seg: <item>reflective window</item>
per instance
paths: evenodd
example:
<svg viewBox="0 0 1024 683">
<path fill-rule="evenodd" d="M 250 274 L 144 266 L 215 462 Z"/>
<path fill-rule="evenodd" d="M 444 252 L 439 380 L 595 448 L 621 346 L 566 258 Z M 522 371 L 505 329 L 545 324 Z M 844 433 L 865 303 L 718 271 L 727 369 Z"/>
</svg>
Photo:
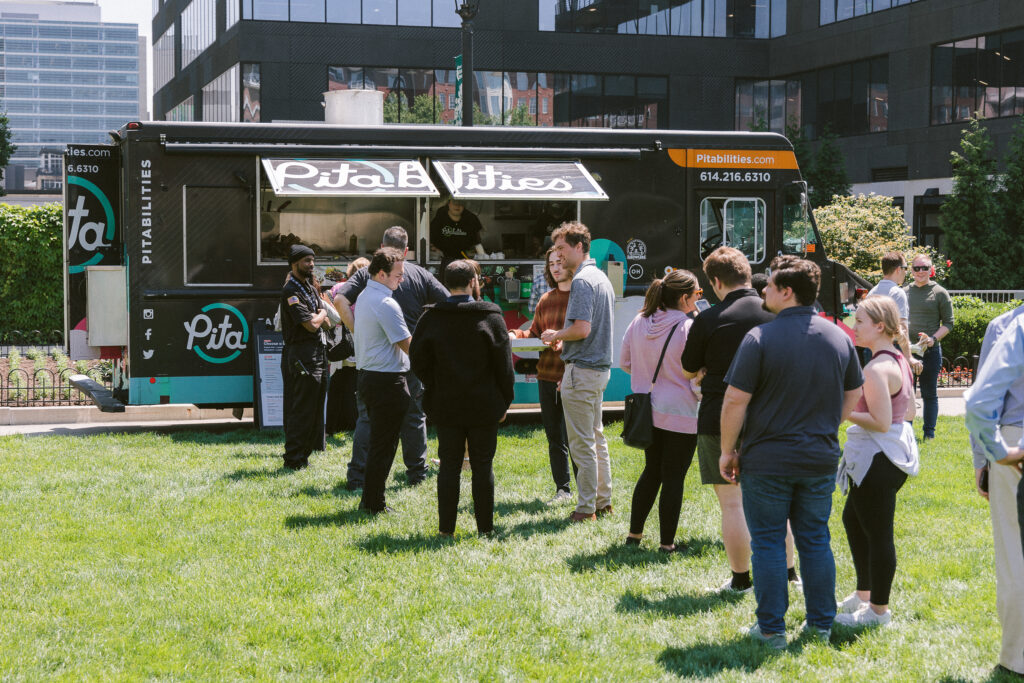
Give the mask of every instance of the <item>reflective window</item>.
<svg viewBox="0 0 1024 683">
<path fill-rule="evenodd" d="M 258 20 L 264 20 L 289 21 L 289 11 L 288 0 L 252 0 L 253 12 L 253 19 Z"/>
<path fill-rule="evenodd" d="M 260 97 L 261 93 L 260 74 L 260 64 L 242 64 L 242 104 L 241 121 L 246 122 L 260 122 Z"/>
<path fill-rule="evenodd" d="M 782 253 L 796 255 L 803 257 L 808 251 L 808 245 L 813 251 L 818 241 L 809 213 L 809 204 L 807 200 L 806 189 L 803 183 L 791 183 L 785 187 L 783 195 L 783 234 Z"/>
<path fill-rule="evenodd" d="M 215 32 L 215 12 L 216 4 L 215 0 L 192 0 L 181 14 L 181 25 L 182 29 L 181 42 L 181 68 L 183 69 L 208 47 L 213 43 L 216 37 Z"/>
<path fill-rule="evenodd" d="M 538 0 L 538 29 L 544 31 L 689 36 L 767 38 L 786 34 L 786 0 L 638 0 L 559 2 L 555 0 Z"/>
<path fill-rule="evenodd" d="M 324 0 L 290 0 L 290 20 L 298 22 L 319 22 L 321 23 L 325 21 L 325 5 Z"/>
<path fill-rule="evenodd" d="M 931 121 L 932 125 L 966 121 L 977 111 L 985 118 L 1018 116 L 1024 113 L 1024 29 L 1014 30 L 974 37 L 933 47 L 931 62 Z"/>
<path fill-rule="evenodd" d="M 461 26 L 461 19 L 454 10 L 454 3 L 450 0 L 432 0 L 433 9 L 432 16 L 432 25 L 436 27 L 456 27 Z"/>
<path fill-rule="evenodd" d="M 759 198 L 707 197 L 700 202 L 700 239 L 702 260 L 719 246 L 732 246 L 743 252 L 750 262 L 759 263 L 764 260 L 766 252 L 766 208 L 764 200 Z"/>
<path fill-rule="evenodd" d="M 226 14 L 225 29 L 229 29 L 240 20 L 240 9 L 242 0 L 226 0 Z"/>
<path fill-rule="evenodd" d="M 920 0 L 820 0 L 819 19 L 820 25 L 824 25 L 904 5 Z"/>
<path fill-rule="evenodd" d="M 405 26 L 431 26 L 431 4 L 425 0 L 398 0 L 397 24 Z"/>
<path fill-rule="evenodd" d="M 160 89 L 172 79 L 175 73 L 174 56 L 175 28 L 173 23 L 168 29 L 156 42 L 153 46 L 153 86 L 155 91 Z"/>
<path fill-rule="evenodd" d="M 238 122 L 241 114 L 240 93 L 240 78 L 239 65 L 235 64 L 202 88 L 202 121 Z"/>
<path fill-rule="evenodd" d="M 363 24 L 371 24 L 396 25 L 396 0 L 363 0 L 362 21 Z"/>
<path fill-rule="evenodd" d="M 194 121 L 194 101 L 192 96 L 188 97 L 165 114 L 165 120 L 170 121 Z"/>
<path fill-rule="evenodd" d="M 346 23 L 359 24 L 361 21 L 361 4 L 360 0 L 326 0 L 326 13 L 328 22 L 339 23 Z"/>
</svg>

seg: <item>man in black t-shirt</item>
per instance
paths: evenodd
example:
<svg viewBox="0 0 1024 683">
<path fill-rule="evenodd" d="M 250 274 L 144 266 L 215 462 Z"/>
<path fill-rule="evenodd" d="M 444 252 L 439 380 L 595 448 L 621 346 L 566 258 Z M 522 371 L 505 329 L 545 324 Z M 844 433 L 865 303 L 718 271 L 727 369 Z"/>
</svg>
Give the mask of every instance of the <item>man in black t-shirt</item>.
<svg viewBox="0 0 1024 683">
<path fill-rule="evenodd" d="M 762 307 L 762 299 L 751 285 L 752 272 L 746 256 L 740 250 L 730 247 L 719 247 L 706 258 L 703 269 L 720 303 L 698 315 L 689 332 L 682 358 L 683 374 L 692 380 L 703 373 L 698 421 L 698 458 L 702 483 L 713 486 L 721 508 L 723 541 L 733 576 L 722 588 L 726 590 L 749 591 L 752 585 L 750 577 L 750 541 L 742 506 L 742 499 L 739 487 L 725 480 L 719 472 L 720 444 L 720 415 L 726 387 L 724 380 L 734 356 L 746 333 L 754 327 L 773 319 L 774 315 Z"/>
<path fill-rule="evenodd" d="M 308 465 L 308 458 L 312 451 L 325 449 L 324 411 L 327 386 L 327 364 L 324 332 L 321 328 L 327 316 L 321 301 L 313 273 L 315 259 L 313 250 L 303 245 L 292 245 L 289 258 L 291 272 L 283 288 L 280 303 L 282 333 L 284 342 L 281 365 L 284 386 L 283 411 L 285 441 L 284 466 L 290 469 L 302 469 Z"/>
<path fill-rule="evenodd" d="M 438 210 L 430 224 L 431 253 L 440 253 L 446 263 L 456 259 L 473 258 L 475 254 L 483 254 L 484 250 L 481 244 L 480 234 L 483 230 L 482 225 L 476 215 L 465 209 L 465 203 L 461 200 L 452 197 L 446 204 Z"/>
</svg>

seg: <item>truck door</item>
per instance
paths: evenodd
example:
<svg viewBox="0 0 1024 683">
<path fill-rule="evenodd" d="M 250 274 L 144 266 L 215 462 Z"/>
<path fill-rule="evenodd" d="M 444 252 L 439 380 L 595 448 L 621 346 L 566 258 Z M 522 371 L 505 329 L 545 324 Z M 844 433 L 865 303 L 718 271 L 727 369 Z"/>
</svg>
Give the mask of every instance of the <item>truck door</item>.
<svg viewBox="0 0 1024 683">
<path fill-rule="evenodd" d="M 718 246 L 733 246 L 744 253 L 755 271 L 762 270 L 769 259 L 770 249 L 774 241 L 769 239 L 770 218 L 774 210 L 771 193 L 755 191 L 723 191 L 718 189 L 710 191 L 697 191 L 694 205 L 697 215 L 699 253 L 701 262 Z"/>
</svg>

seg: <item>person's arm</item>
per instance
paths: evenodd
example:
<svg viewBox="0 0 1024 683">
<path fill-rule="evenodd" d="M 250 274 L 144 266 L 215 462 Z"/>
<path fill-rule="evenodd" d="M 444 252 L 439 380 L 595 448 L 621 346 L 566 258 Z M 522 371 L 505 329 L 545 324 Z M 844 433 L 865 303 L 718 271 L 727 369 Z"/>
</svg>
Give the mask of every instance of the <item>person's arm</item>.
<svg viewBox="0 0 1024 683">
<path fill-rule="evenodd" d="M 978 439 L 973 434 L 969 434 L 969 439 L 972 451 L 976 487 L 979 495 L 987 499 L 989 494 L 981 490 L 980 483 L 983 470 L 987 470 L 989 463 L 985 450 Z M 979 373 L 986 363 L 989 355 L 996 340 L 1004 328 L 1001 318 L 997 318 L 987 325 L 980 352 L 977 368 Z"/>
<path fill-rule="evenodd" d="M 407 337 L 394 343 L 400 349 L 407 354 L 409 354 L 411 342 L 411 337 Z"/>
<path fill-rule="evenodd" d="M 510 344 L 506 336 L 501 333 L 505 328 L 504 318 L 499 314 L 494 312 L 490 317 L 490 323 L 494 340 L 491 346 L 490 352 L 491 364 L 493 369 L 507 409 L 514 399 L 514 371 L 512 363 Z"/>
<path fill-rule="evenodd" d="M 857 350 L 849 340 L 846 341 L 848 356 L 843 382 L 844 399 L 841 417 L 841 421 L 847 421 L 862 393 L 861 389 L 864 383 L 864 378 Z"/>
<path fill-rule="evenodd" d="M 548 329 L 543 332 L 541 337 L 544 342 L 549 344 L 558 341 L 578 341 L 586 338 L 590 334 L 594 300 L 594 288 L 583 280 L 575 279 L 571 286 L 569 301 L 565 317 L 565 322 L 573 321 L 568 325 L 559 330 Z"/>
<path fill-rule="evenodd" d="M 628 374 L 631 374 L 631 332 L 636 320 L 634 320 L 627 329 L 622 341 L 619 360 L 621 369 Z"/>
<path fill-rule="evenodd" d="M 591 328 L 590 322 L 585 320 L 574 320 L 571 325 L 560 330 L 545 330 L 542 334 L 542 341 L 549 344 L 559 341 L 576 341 L 584 339 L 590 334 Z"/>
<path fill-rule="evenodd" d="M 418 322 L 416 331 L 412 336 L 408 352 L 411 369 L 424 385 L 432 383 L 433 379 L 434 358 L 432 350 L 430 330 L 431 330 L 430 311 L 424 313 Z"/>
<path fill-rule="evenodd" d="M 344 295 L 339 293 L 334 300 L 335 307 L 338 312 L 342 322 L 350 331 L 354 331 L 354 317 L 350 302 Z"/>
<path fill-rule="evenodd" d="M 950 333 L 954 324 L 954 317 L 951 299 L 948 293 L 943 290 L 936 295 L 938 305 L 941 325 L 930 338 L 928 345 L 930 347 L 939 342 Z"/>
<path fill-rule="evenodd" d="M 293 290 L 294 293 L 287 297 L 285 302 L 287 305 L 286 312 L 291 318 L 293 322 L 300 325 L 309 332 L 316 332 L 327 318 L 326 311 L 320 307 L 315 311 L 311 311 L 305 302 L 302 296 L 299 296 L 297 291 Z"/>
<path fill-rule="evenodd" d="M 704 365 L 705 331 L 706 324 L 701 319 L 700 314 L 691 325 L 681 359 L 683 376 L 689 380 L 697 379 Z"/>
<path fill-rule="evenodd" d="M 737 483 L 740 466 L 739 461 L 738 442 L 752 394 L 741 390 L 733 386 L 728 386 L 724 395 L 720 422 L 721 430 L 721 443 L 720 472 L 723 478 L 732 483 Z"/>
<path fill-rule="evenodd" d="M 968 429 L 987 459 L 992 462 L 1000 462 L 1008 458 L 1013 459 L 1015 454 L 1009 454 L 998 428 L 1005 397 L 1010 387 L 1024 371 L 1024 330 L 1020 322 L 1016 322 L 998 338 L 980 369 L 971 388 L 965 392 L 966 406 L 965 421 Z"/>
<path fill-rule="evenodd" d="M 862 389 L 867 406 L 867 412 L 859 412 L 851 410 L 848 417 L 850 421 L 870 431 L 881 432 L 887 432 L 892 424 L 892 408 L 889 388 L 888 373 L 883 365 L 879 363 L 867 365 L 864 371 L 865 379 Z M 847 401 L 844 394 L 844 414 Z"/>
</svg>

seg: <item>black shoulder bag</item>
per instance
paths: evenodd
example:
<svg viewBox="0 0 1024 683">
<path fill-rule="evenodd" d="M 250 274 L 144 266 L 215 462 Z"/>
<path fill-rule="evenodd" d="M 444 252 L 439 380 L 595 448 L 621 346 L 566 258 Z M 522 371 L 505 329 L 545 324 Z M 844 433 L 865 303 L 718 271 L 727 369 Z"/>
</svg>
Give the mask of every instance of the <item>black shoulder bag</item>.
<svg viewBox="0 0 1024 683">
<path fill-rule="evenodd" d="M 647 449 L 653 443 L 653 419 L 651 393 L 634 393 L 626 396 L 622 438 L 624 443 L 629 446 L 640 449 Z M 674 326 L 668 336 L 661 352 L 651 383 L 652 392 L 660 370 L 667 348 L 676 329 Z"/>
</svg>

